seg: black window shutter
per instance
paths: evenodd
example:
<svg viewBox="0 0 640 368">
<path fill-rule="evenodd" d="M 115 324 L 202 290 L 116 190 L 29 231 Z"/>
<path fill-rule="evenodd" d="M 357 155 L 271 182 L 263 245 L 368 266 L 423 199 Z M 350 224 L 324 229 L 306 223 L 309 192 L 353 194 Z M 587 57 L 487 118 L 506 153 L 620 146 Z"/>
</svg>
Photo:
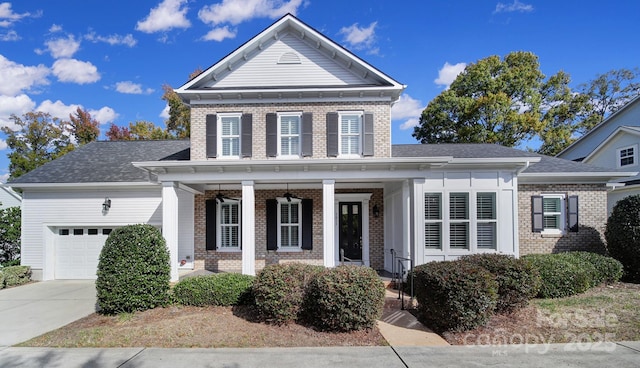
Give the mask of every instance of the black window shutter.
<svg viewBox="0 0 640 368">
<path fill-rule="evenodd" d="M 214 114 L 210 114 L 206 116 L 206 158 L 215 158 L 217 155 L 217 116 Z"/>
<path fill-rule="evenodd" d="M 363 134 L 364 132 L 363 139 L 363 156 L 374 156 L 374 124 L 373 113 L 367 113 L 367 111 L 364 115 Z"/>
<path fill-rule="evenodd" d="M 217 232 L 216 209 L 216 199 L 206 200 L 206 211 L 205 215 L 206 227 L 206 250 L 217 250 L 217 237 L 216 230 Z"/>
<path fill-rule="evenodd" d="M 313 199 L 302 199 L 302 244 L 301 248 L 305 250 L 312 250 L 313 246 Z"/>
<path fill-rule="evenodd" d="M 313 118 L 311 112 L 306 112 L 302 114 L 301 139 L 301 155 L 304 157 L 311 157 L 313 154 Z"/>
<path fill-rule="evenodd" d="M 532 232 L 541 232 L 544 230 L 543 217 L 543 196 L 531 196 L 532 218 Z"/>
<path fill-rule="evenodd" d="M 252 157 L 252 114 L 243 114 L 241 118 L 241 157 Z"/>
<path fill-rule="evenodd" d="M 338 150 L 338 138 L 339 122 L 339 116 L 337 112 L 330 112 L 326 114 L 327 128 L 327 143 L 326 141 L 327 148 L 327 156 L 332 157 L 337 157 L 339 153 Z"/>
<path fill-rule="evenodd" d="M 267 157 L 276 157 L 278 149 L 277 148 L 278 143 L 277 140 L 277 132 L 278 128 L 277 119 L 277 113 L 266 113 L 266 153 Z"/>
<path fill-rule="evenodd" d="M 568 199 L 567 210 L 568 228 L 569 232 L 578 232 L 579 228 L 578 211 L 578 196 L 569 196 Z"/>
<path fill-rule="evenodd" d="M 267 250 L 278 250 L 277 237 L 277 225 L 278 227 L 277 218 L 278 204 L 276 199 L 266 199 L 266 212 L 267 234 Z"/>
</svg>

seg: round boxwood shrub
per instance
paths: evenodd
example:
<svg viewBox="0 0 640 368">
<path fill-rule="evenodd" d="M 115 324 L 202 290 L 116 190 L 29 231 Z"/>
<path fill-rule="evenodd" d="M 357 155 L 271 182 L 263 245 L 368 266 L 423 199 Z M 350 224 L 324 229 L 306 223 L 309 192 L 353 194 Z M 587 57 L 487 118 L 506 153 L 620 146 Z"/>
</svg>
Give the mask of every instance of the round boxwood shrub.
<svg viewBox="0 0 640 368">
<path fill-rule="evenodd" d="M 501 313 L 506 312 L 510 312 L 528 305 L 529 300 L 533 298 L 537 295 L 540 288 L 541 280 L 538 271 L 526 262 L 508 255 L 486 253 L 488 254 L 478 254 L 462 257 L 461 260 L 475 264 L 486 269 L 494 275 L 498 284 L 498 298 L 496 307 L 496 311 Z"/>
<path fill-rule="evenodd" d="M 624 267 L 624 271 L 623 280 L 635 283 L 640 283 L 640 195 L 633 195 L 622 199 L 615 205 L 606 225 L 605 236 L 609 255 L 621 262 Z"/>
<path fill-rule="evenodd" d="M 493 275 L 484 268 L 472 263 L 461 261 L 429 262 L 414 268 L 414 277 L 416 297 L 418 302 L 418 317 L 423 323 L 437 332 L 468 330 L 483 325 L 487 322 L 495 308 L 498 297 L 498 285 Z"/>
<path fill-rule="evenodd" d="M 144 310 L 166 305 L 168 301 L 168 291 L 170 287 L 170 273 L 169 254 L 163 237 L 159 230 L 149 225 L 128 225 L 115 230 L 109 235 L 101 252 L 98 265 L 96 285 L 99 310 L 104 314 L 114 314 Z"/>
<path fill-rule="evenodd" d="M 252 289 L 255 307 L 260 319 L 266 322 L 278 324 L 283 324 L 295 321 L 302 317 L 303 304 L 305 299 L 305 294 L 307 290 L 307 286 L 315 276 L 319 274 L 324 268 L 321 266 L 316 266 L 298 263 L 292 263 L 288 264 L 276 264 L 267 266 L 259 272 L 254 281 Z"/>
<path fill-rule="evenodd" d="M 2 268 L 2 272 L 4 276 L 4 285 L 7 287 L 22 285 L 30 282 L 31 278 L 31 268 L 28 266 L 11 266 Z"/>
<path fill-rule="evenodd" d="M 356 266 L 339 266 L 331 269 L 326 269 L 311 281 L 306 301 L 308 321 L 319 329 L 329 331 L 345 331 L 360 330 L 374 327 L 376 320 L 381 317 L 385 298 L 385 290 L 383 282 L 372 268 Z"/>
<path fill-rule="evenodd" d="M 180 304 L 186 305 L 199 306 L 215 305 L 218 306 L 228 306 L 242 304 L 247 302 L 254 278 L 254 276 L 234 273 L 216 274 L 191 277 L 182 280 L 175 285 L 173 289 L 174 300 Z"/>
<path fill-rule="evenodd" d="M 619 281 L 623 273 L 623 267 L 620 262 L 613 258 L 590 252 L 576 251 L 577 252 L 561 253 L 567 257 L 573 259 L 574 263 L 582 264 L 587 263 L 591 264 L 594 268 L 589 268 L 592 279 L 591 285 L 596 286 L 605 283 L 613 283 Z"/>
<path fill-rule="evenodd" d="M 561 254 L 532 254 L 521 257 L 540 272 L 542 282 L 538 296 L 542 298 L 557 298 L 569 296 L 587 291 L 592 283 L 592 273 L 581 266 L 570 257 L 565 256 Z"/>
</svg>

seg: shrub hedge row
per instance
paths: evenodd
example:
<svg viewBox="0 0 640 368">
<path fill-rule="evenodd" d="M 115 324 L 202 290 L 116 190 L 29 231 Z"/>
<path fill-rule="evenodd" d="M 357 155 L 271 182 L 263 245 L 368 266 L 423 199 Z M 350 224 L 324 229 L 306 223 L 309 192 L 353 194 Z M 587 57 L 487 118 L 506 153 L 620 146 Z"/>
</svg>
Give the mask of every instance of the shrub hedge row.
<svg viewBox="0 0 640 368">
<path fill-rule="evenodd" d="M 220 274 L 206 275 L 186 278 L 180 281 L 174 286 L 173 291 L 174 300 L 178 303 L 183 305 L 202 306 L 212 305 L 219 306 L 229 306 L 248 303 L 250 300 L 250 294 L 254 276 L 231 273 L 224 273 Z"/>
</svg>

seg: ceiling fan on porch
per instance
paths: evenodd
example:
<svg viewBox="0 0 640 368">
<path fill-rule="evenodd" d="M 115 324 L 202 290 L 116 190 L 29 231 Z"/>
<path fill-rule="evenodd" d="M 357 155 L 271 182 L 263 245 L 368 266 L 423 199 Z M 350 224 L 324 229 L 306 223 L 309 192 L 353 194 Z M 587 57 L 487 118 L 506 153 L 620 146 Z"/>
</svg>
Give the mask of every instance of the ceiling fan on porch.
<svg viewBox="0 0 640 368">
<path fill-rule="evenodd" d="M 301 198 L 294 195 L 289 192 L 289 185 L 287 182 L 287 192 L 282 196 L 287 199 L 288 202 L 291 202 L 292 199 L 301 199 Z"/>
<path fill-rule="evenodd" d="M 221 186 L 219 183 L 219 188 L 218 192 L 215 197 L 216 200 L 221 203 L 224 203 L 225 200 L 231 200 L 232 198 L 222 194 L 221 190 Z"/>
</svg>

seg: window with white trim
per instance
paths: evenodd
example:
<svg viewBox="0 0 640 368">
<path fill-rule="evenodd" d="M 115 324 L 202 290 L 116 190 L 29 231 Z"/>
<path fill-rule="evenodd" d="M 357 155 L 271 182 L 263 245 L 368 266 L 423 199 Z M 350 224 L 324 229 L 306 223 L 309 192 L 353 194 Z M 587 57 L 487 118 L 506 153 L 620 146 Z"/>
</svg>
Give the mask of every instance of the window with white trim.
<svg viewBox="0 0 640 368">
<path fill-rule="evenodd" d="M 624 147 L 617 150 L 618 163 L 618 167 L 633 166 L 637 164 L 638 160 L 638 145 L 634 145 L 632 146 Z"/>
<path fill-rule="evenodd" d="M 301 123 L 301 113 L 278 113 L 278 157 L 299 157 L 301 147 L 300 143 Z"/>
<path fill-rule="evenodd" d="M 228 158 L 240 158 L 241 125 L 241 113 L 220 113 L 218 116 L 218 151 L 219 157 Z"/>
<path fill-rule="evenodd" d="M 460 249 L 468 249 L 470 240 L 469 233 L 469 193 L 465 192 L 449 193 L 449 229 L 450 247 Z"/>
<path fill-rule="evenodd" d="M 476 219 L 477 217 L 476 229 L 477 247 L 483 249 L 496 249 L 497 243 L 497 225 L 496 202 L 496 192 L 478 192 L 476 195 Z"/>
<path fill-rule="evenodd" d="M 554 194 L 552 195 L 543 195 L 543 232 L 554 233 L 562 233 L 565 227 L 564 212 L 565 205 L 564 202 L 564 195 L 560 194 Z"/>
<path fill-rule="evenodd" d="M 240 250 L 240 223 L 241 219 L 240 212 L 240 201 L 225 199 L 226 201 L 218 203 L 218 225 L 218 238 L 219 250 Z"/>
<path fill-rule="evenodd" d="M 362 126 L 363 112 L 339 112 L 339 135 L 338 143 L 339 145 L 338 150 L 340 157 L 360 157 L 362 153 Z"/>
<path fill-rule="evenodd" d="M 442 193 L 424 193 L 425 221 L 425 247 L 431 249 L 442 249 Z"/>
<path fill-rule="evenodd" d="M 278 216 L 277 220 L 278 226 L 278 250 L 294 250 L 301 249 L 302 241 L 302 200 L 295 198 L 278 198 Z"/>
</svg>

